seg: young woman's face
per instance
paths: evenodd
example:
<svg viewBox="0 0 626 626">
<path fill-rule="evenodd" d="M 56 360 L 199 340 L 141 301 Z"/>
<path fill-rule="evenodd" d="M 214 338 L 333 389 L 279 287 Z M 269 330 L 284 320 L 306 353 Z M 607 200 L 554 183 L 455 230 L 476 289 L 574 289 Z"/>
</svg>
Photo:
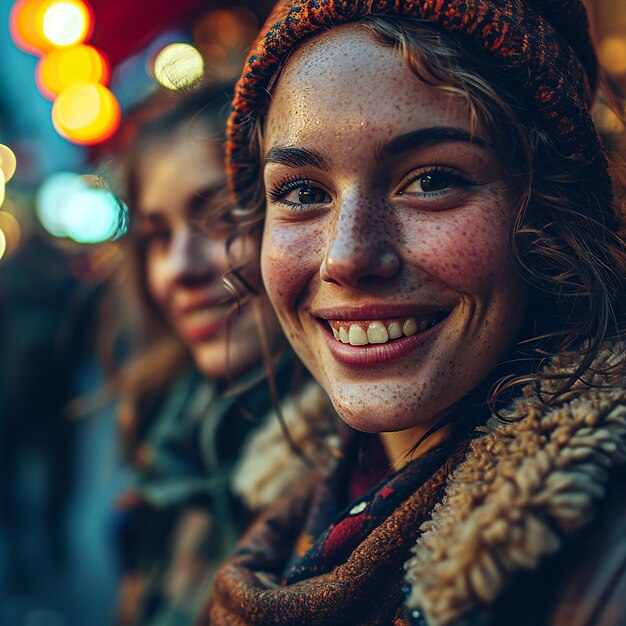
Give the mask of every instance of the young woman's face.
<svg viewBox="0 0 626 626">
<path fill-rule="evenodd" d="M 290 59 L 273 94 L 264 133 L 264 181 L 267 203 L 262 249 L 262 273 L 267 290 L 288 338 L 298 353 L 329 394 L 339 413 L 352 426 L 372 433 L 431 426 L 445 410 L 475 387 L 498 362 L 518 331 L 525 311 L 526 290 L 514 266 L 509 241 L 515 198 L 486 135 L 479 130 L 472 140 L 468 110 L 460 96 L 447 94 L 416 79 L 396 50 L 382 45 L 360 26 L 341 26 L 304 44 Z"/>
<path fill-rule="evenodd" d="M 260 353 L 252 311 L 248 308 L 231 317 L 229 338 L 228 319 L 233 303 L 222 283 L 222 277 L 229 267 L 226 252 L 227 225 L 218 219 L 206 226 L 216 204 L 221 201 L 224 185 L 224 174 L 220 152 L 207 141 L 197 137 L 190 127 L 183 127 L 177 134 L 163 142 L 152 145 L 144 153 L 138 172 L 138 195 L 134 217 L 138 233 L 145 243 L 145 271 L 149 293 L 175 331 L 189 348 L 198 368 L 207 376 L 219 378 L 236 374 L 260 360 Z"/>
</svg>

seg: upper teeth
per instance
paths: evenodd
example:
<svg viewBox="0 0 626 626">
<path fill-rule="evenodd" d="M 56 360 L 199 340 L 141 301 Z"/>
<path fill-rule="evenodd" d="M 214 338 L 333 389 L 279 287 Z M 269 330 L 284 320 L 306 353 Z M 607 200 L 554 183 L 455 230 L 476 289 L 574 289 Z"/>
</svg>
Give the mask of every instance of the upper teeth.
<svg viewBox="0 0 626 626">
<path fill-rule="evenodd" d="M 412 317 L 385 322 L 377 320 L 369 322 L 352 322 L 340 320 L 328 320 L 335 339 L 344 343 L 358 346 L 370 344 L 380 344 L 385 343 L 392 339 L 397 339 L 403 336 L 409 337 L 426 330 L 441 320 L 441 312 L 417 317 Z"/>
</svg>

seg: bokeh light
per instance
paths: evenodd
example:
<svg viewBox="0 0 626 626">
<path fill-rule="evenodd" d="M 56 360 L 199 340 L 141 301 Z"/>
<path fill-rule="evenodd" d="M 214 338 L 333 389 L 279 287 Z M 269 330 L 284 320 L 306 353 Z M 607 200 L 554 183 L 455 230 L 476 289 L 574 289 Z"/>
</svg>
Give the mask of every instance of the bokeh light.
<svg viewBox="0 0 626 626">
<path fill-rule="evenodd" d="M 204 53 L 204 46 L 208 44 L 217 45 L 223 48 L 241 50 L 248 47 L 259 30 L 259 21 L 250 9 L 240 7 L 231 9 L 216 9 L 208 11 L 194 23 L 194 40 Z"/>
<path fill-rule="evenodd" d="M 12 150 L 7 145 L 0 144 L 0 168 L 4 175 L 5 182 L 8 182 L 14 175 L 16 168 L 16 157 Z"/>
<path fill-rule="evenodd" d="M 81 0 L 17 0 L 13 5 L 10 15 L 10 31 L 15 44 L 26 52 L 36 55 L 44 54 L 57 47 L 69 46 L 81 43 L 88 39 L 93 29 L 93 13 L 90 7 Z"/>
<path fill-rule="evenodd" d="M 0 229 L 0 259 L 1 261 L 4 256 L 6 251 L 6 238 L 5 234 L 1 228 Z"/>
<path fill-rule="evenodd" d="M 234 49 L 247 47 L 254 37 L 259 27 L 258 21 L 250 9 L 240 8 L 239 9 L 223 10 L 213 11 L 212 20 L 215 28 L 216 40 L 220 42 L 225 47 Z"/>
<path fill-rule="evenodd" d="M 101 84 L 93 83 L 78 83 L 71 85 L 60 93 L 53 106 L 52 113 L 52 120 L 55 128 L 61 135 L 74 143 L 82 145 L 89 145 L 103 141 L 111 136 L 119 125 L 121 118 L 121 108 L 113 93 Z"/>
<path fill-rule="evenodd" d="M 626 73 L 626 35 L 620 35 L 616 34 L 605 37 L 598 46 L 597 51 L 599 61 L 602 66 L 608 73 L 616 75 Z"/>
<path fill-rule="evenodd" d="M 6 249 L 4 255 L 6 259 L 18 248 L 21 238 L 21 228 L 16 218 L 12 214 L 5 211 L 0 211 L 0 230 L 2 230 L 5 237 L 5 245 Z"/>
<path fill-rule="evenodd" d="M 9 26 L 12 38 L 17 46 L 21 49 L 31 54 L 40 55 L 50 50 L 53 46 L 45 37 L 43 33 L 43 11 L 50 0 L 17 0 L 11 9 Z"/>
<path fill-rule="evenodd" d="M 184 43 L 174 43 L 166 46 L 158 53 L 154 61 L 153 74 L 157 81 L 168 89 L 175 90 L 188 86 L 201 78 L 204 72 L 204 62 L 201 54 L 194 46 Z"/>
<path fill-rule="evenodd" d="M 40 189 L 37 200 L 37 215 L 43 227 L 51 234 L 57 237 L 68 237 L 79 243 L 97 243 L 111 239 L 121 235 L 120 226 L 123 222 L 122 218 L 125 208 L 110 191 L 93 185 L 97 177 L 80 175 L 65 172 L 55 174 L 47 179 Z"/>
<path fill-rule="evenodd" d="M 87 187 L 71 195 L 64 211 L 64 225 L 68 236 L 75 241 L 81 243 L 98 243 L 112 238 L 117 232 L 119 224 L 120 208 L 116 199 L 112 193 L 102 189 L 96 189 Z"/>
<path fill-rule="evenodd" d="M 0 207 L 4 201 L 6 192 L 5 179 L 4 173 L 3 172 L 1 168 L 0 171 Z"/>
<path fill-rule="evenodd" d="M 39 61 L 36 71 L 36 78 L 38 86 L 43 95 L 52 100 L 64 90 L 73 84 L 83 82 L 107 84 L 110 73 L 108 62 L 100 52 L 92 46 L 80 44 L 72 47 L 56 49 L 49 53 Z"/>
<path fill-rule="evenodd" d="M 52 45 L 60 47 L 71 46 L 86 41 L 90 35 L 93 25 L 93 15 L 90 8 L 80 0 L 49 0 L 42 12 L 42 31 L 44 36 Z"/>
<path fill-rule="evenodd" d="M 594 107 L 593 112 L 593 116 L 597 126 L 601 132 L 609 134 L 622 132 L 624 129 L 624 125 L 617 114 L 605 102 L 599 101 Z"/>
<path fill-rule="evenodd" d="M 56 237 L 63 237 L 67 235 L 64 223 L 64 210 L 72 194 L 83 189 L 86 185 L 77 174 L 66 172 L 60 172 L 49 177 L 42 185 L 37 196 L 36 213 L 41 224 L 49 233 Z"/>
</svg>

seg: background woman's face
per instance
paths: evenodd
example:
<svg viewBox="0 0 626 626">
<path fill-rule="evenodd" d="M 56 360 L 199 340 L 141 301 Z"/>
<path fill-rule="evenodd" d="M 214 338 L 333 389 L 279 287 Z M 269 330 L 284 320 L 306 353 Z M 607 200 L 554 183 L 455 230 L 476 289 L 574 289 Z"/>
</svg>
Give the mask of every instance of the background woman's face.
<svg viewBox="0 0 626 626">
<path fill-rule="evenodd" d="M 355 428 L 372 432 L 393 431 L 432 424 L 439 414 L 474 388 L 498 362 L 518 331 L 525 310 L 526 290 L 514 267 L 509 240 L 515 199 L 486 136 L 478 131 L 472 140 L 468 110 L 462 99 L 425 84 L 411 73 L 397 50 L 380 44 L 360 26 L 342 26 L 305 44 L 292 56 L 274 92 L 265 129 L 264 171 L 267 205 L 262 251 L 262 273 L 267 290 L 287 335 L 300 357 L 324 386 L 342 417 Z"/>
<path fill-rule="evenodd" d="M 197 131 L 186 125 L 172 137 L 150 146 L 143 155 L 138 173 L 138 195 L 134 218 L 138 232 L 145 245 L 145 271 L 149 293 L 175 331 L 189 348 L 198 367 L 206 376 L 219 377 L 238 373 L 261 358 L 252 313 L 249 308 L 232 317 L 230 344 L 227 337 L 228 317 L 233 303 L 222 283 L 222 277 L 228 268 L 226 253 L 227 226 L 218 219 L 207 225 L 218 202 L 223 202 L 224 174 L 220 152 L 206 140 L 206 130 Z"/>
</svg>

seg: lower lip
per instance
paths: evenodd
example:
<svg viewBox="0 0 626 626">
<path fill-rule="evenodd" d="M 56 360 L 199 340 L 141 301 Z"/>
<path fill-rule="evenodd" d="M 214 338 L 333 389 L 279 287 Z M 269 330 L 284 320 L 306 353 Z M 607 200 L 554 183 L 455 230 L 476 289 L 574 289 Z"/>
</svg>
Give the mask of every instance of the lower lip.
<svg viewBox="0 0 626 626">
<path fill-rule="evenodd" d="M 227 318 L 223 318 L 210 323 L 192 327 L 184 330 L 183 334 L 188 341 L 195 342 L 200 342 L 212 339 L 222 331 L 227 326 Z"/>
<path fill-rule="evenodd" d="M 334 358 L 343 365 L 359 369 L 363 369 L 382 364 L 386 364 L 403 358 L 433 339 L 440 331 L 446 318 L 432 327 L 409 337 L 405 337 L 382 344 L 372 344 L 361 346 L 354 346 L 337 341 L 324 322 L 321 329 L 325 340 Z"/>
</svg>

